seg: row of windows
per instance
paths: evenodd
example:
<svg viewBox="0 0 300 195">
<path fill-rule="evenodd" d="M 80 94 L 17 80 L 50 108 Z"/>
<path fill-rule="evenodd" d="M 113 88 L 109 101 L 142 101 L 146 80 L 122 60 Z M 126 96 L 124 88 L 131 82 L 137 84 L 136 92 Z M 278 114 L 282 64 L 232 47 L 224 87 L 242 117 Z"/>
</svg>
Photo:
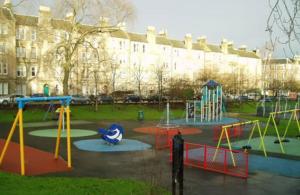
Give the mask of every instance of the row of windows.
<svg viewBox="0 0 300 195">
<path fill-rule="evenodd" d="M 0 95 L 8 95 L 8 83 L 4 83 L 0 82 Z"/>
<path fill-rule="evenodd" d="M 26 56 L 26 48 L 24 47 L 17 47 L 16 50 L 16 57 L 21 58 L 25 58 Z M 37 48 L 33 47 L 32 46 L 30 53 L 30 58 L 35 59 L 37 58 Z"/>
<path fill-rule="evenodd" d="M 4 42 L 0 42 L 0 54 L 4 54 L 6 51 L 6 46 Z"/>
<path fill-rule="evenodd" d="M 0 61 L 0 75 L 7 75 L 8 73 L 8 64 L 7 63 L 2 61 L 1 63 Z"/>
<path fill-rule="evenodd" d="M 29 33 L 30 39 L 32 41 L 36 41 L 37 37 L 37 33 L 36 29 L 29 29 L 31 30 L 26 32 L 24 27 L 18 27 L 16 30 L 16 39 L 19 40 L 26 40 L 26 33 Z"/>
<path fill-rule="evenodd" d="M 5 24 L 0 24 L 0 35 L 4 35 L 8 34 L 8 26 Z"/>
<path fill-rule="evenodd" d="M 17 77 L 26 77 L 27 73 L 26 75 L 26 69 L 25 65 L 19 65 L 18 67 L 17 65 L 17 70 L 16 74 L 17 72 Z M 35 66 L 31 66 L 29 72 L 30 70 L 30 74 L 29 76 L 35 77 L 37 74 L 37 67 Z"/>
</svg>

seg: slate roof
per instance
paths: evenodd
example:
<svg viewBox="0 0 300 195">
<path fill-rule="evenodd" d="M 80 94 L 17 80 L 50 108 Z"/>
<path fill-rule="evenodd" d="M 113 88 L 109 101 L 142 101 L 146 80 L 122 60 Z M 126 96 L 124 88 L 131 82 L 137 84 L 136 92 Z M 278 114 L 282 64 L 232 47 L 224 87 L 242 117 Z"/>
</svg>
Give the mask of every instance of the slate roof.
<svg viewBox="0 0 300 195">
<path fill-rule="evenodd" d="M 172 45 L 170 41 L 167 37 L 163 36 L 157 36 L 156 39 L 156 44 L 164 45 L 168 45 L 171 46 Z"/>
<path fill-rule="evenodd" d="M 110 34 L 112 37 L 125 39 L 129 39 L 129 38 L 126 32 L 122 30 L 118 30 L 110 32 Z"/>
<path fill-rule="evenodd" d="M 169 39 L 170 42 L 173 47 L 178 48 L 185 48 L 184 42 L 182 41 L 177 40 L 173 40 Z"/>
<path fill-rule="evenodd" d="M 133 33 L 128 33 L 128 34 L 130 41 L 141 42 L 147 43 L 145 42 L 147 42 L 147 38 L 146 35 Z"/>
<path fill-rule="evenodd" d="M 38 17 L 32 16 L 19 15 L 15 14 L 16 22 L 17 25 L 32 26 L 37 26 L 38 24 Z"/>
</svg>

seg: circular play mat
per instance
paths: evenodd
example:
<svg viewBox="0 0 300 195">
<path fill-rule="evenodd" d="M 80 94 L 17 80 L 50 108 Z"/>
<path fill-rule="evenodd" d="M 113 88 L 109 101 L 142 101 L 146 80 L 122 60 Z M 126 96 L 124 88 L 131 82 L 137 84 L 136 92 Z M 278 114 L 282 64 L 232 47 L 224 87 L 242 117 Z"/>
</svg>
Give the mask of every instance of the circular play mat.
<svg viewBox="0 0 300 195">
<path fill-rule="evenodd" d="M 135 151 L 139 151 L 146 150 L 151 148 L 151 145 L 142 142 L 137 140 L 128 139 L 124 139 L 119 143 L 115 145 L 111 144 L 109 144 L 105 141 L 102 139 L 88 139 L 90 140 L 85 140 L 75 141 L 74 144 L 78 149 L 87 151 L 98 152 L 118 152 Z"/>
<path fill-rule="evenodd" d="M 53 138 L 57 137 L 57 129 L 45 129 L 41 130 L 37 130 L 29 132 L 29 134 L 33 136 L 44 137 L 49 137 Z M 80 129 L 71 129 L 71 137 L 81 137 L 90 136 L 98 134 L 96 131 Z M 62 130 L 61 133 L 61 137 L 63 138 L 67 137 L 67 130 Z"/>
</svg>

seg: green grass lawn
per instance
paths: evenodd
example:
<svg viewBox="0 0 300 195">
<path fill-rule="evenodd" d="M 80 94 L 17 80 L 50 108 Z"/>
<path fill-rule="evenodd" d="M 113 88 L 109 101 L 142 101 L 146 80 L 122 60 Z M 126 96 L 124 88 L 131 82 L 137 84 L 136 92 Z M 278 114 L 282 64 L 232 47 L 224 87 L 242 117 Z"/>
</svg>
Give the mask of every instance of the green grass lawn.
<svg viewBox="0 0 300 195">
<path fill-rule="evenodd" d="M 0 171 L 0 190 L 1 194 L 9 195 L 11 194 L 15 195 L 22 194 L 47 194 L 56 195 L 81 194 L 118 195 L 139 195 L 166 194 L 170 194 L 167 190 L 138 181 L 121 179 L 109 179 L 87 178 L 77 178 L 55 177 L 36 177 L 20 176 L 12 174 L 2 173 Z"/>
<path fill-rule="evenodd" d="M 145 120 L 154 120 L 159 121 L 163 117 L 165 109 L 158 109 L 158 105 L 148 105 L 132 104 L 128 105 L 122 104 L 116 104 L 113 108 L 112 105 L 99 105 L 98 111 L 94 112 L 94 107 L 90 106 L 71 106 L 72 120 L 78 120 L 99 121 L 104 120 L 108 121 L 127 120 L 137 120 L 138 114 L 139 111 L 143 111 Z M 256 112 L 256 108 L 257 102 L 246 102 L 241 104 L 237 103 L 233 103 L 229 104 L 227 108 L 228 112 L 237 113 L 236 117 L 245 119 L 250 120 L 254 120 L 258 119 L 262 122 L 267 122 L 268 118 L 264 117 L 259 117 L 255 116 Z M 44 115 L 48 108 L 47 105 L 44 109 L 38 108 L 27 108 L 24 114 L 24 122 L 30 122 L 43 121 Z M 2 109 L 0 112 L 0 122 L 12 123 L 15 114 L 17 113 L 17 109 Z M 171 105 L 171 112 L 175 118 L 184 118 L 184 105 L 174 108 Z M 287 136 L 294 136 L 299 134 L 298 129 L 295 122 L 292 122 L 290 129 Z M 279 126 L 280 134 L 283 134 L 286 125 L 288 121 L 287 119 L 285 120 L 281 120 Z M 275 129 L 270 125 L 270 131 L 268 131 L 269 135 L 275 135 Z"/>
<path fill-rule="evenodd" d="M 164 109 L 158 109 L 158 106 L 149 106 L 134 104 L 136 105 L 115 105 L 113 108 L 112 105 L 99 105 L 98 111 L 94 112 L 94 107 L 90 106 L 71 106 L 71 114 L 73 120 L 87 120 L 91 121 L 108 120 L 137 120 L 138 115 L 138 111 L 143 111 L 145 120 L 159 120 L 163 117 Z M 47 110 L 47 106 L 43 109 L 39 108 L 27 108 L 24 114 L 24 122 L 30 122 L 43 121 L 44 116 Z M 13 109 L 0 109 L 0 122 L 13 122 L 14 117 L 17 112 L 17 108 Z M 174 117 L 183 117 L 184 109 L 172 109 L 171 107 L 171 111 Z M 49 113 L 49 118 L 51 118 L 50 115 Z"/>
</svg>

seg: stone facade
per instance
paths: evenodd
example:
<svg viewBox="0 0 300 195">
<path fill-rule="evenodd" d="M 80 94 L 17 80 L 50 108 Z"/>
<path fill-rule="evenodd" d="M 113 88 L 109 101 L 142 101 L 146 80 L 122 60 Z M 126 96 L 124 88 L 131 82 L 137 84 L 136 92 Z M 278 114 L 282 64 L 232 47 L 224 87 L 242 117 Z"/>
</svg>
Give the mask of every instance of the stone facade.
<svg viewBox="0 0 300 195">
<path fill-rule="evenodd" d="M 102 51 L 101 58 L 105 59 L 100 67 L 96 61 L 97 55 L 83 44 L 77 51 L 77 58 L 76 65 L 72 70 L 69 82 L 70 94 L 81 94 L 108 93 L 114 90 L 131 90 L 137 92 L 137 80 L 140 80 L 143 94 L 155 93 L 157 86 L 158 72 L 160 72 L 162 81 L 166 86 L 172 78 L 184 78 L 194 82 L 202 71 L 208 68 L 217 69 L 222 74 L 228 74 L 237 73 L 237 79 L 244 79 L 243 85 L 248 86 L 253 85 L 260 89 L 262 85 L 262 62 L 258 55 L 257 51 L 250 51 L 243 47 L 236 49 L 231 42 L 224 39 L 219 45 L 208 44 L 205 36 L 199 37 L 195 43 L 189 33 L 181 40 L 176 40 L 169 38 L 166 31 L 157 32 L 153 26 L 148 27 L 145 34 L 127 32 L 125 24 L 120 24 L 118 30 L 100 35 L 95 35 L 85 38 L 98 50 Z M 26 16 L 13 13 L 10 9 L 10 4 L 6 3 L 1 9 L 0 38 L 0 55 L 1 59 L 0 74 L 0 95 L 13 93 L 30 95 L 34 93 L 42 93 L 43 84 L 48 84 L 52 94 L 62 94 L 62 83 L 63 75 L 62 66 L 58 66 L 60 57 L 54 53 L 55 60 L 49 58 L 49 53 L 63 40 L 68 40 L 68 28 L 72 15 L 68 14 L 64 20 L 52 18 L 50 8 L 41 6 L 38 16 Z M 97 72 L 104 73 L 96 78 L 92 76 Z M 101 18 L 99 25 L 108 22 Z M 115 79 L 114 86 L 110 80 L 113 75 Z M 91 27 L 82 25 L 82 29 Z M 107 66 L 103 68 L 103 64 Z"/>
</svg>

